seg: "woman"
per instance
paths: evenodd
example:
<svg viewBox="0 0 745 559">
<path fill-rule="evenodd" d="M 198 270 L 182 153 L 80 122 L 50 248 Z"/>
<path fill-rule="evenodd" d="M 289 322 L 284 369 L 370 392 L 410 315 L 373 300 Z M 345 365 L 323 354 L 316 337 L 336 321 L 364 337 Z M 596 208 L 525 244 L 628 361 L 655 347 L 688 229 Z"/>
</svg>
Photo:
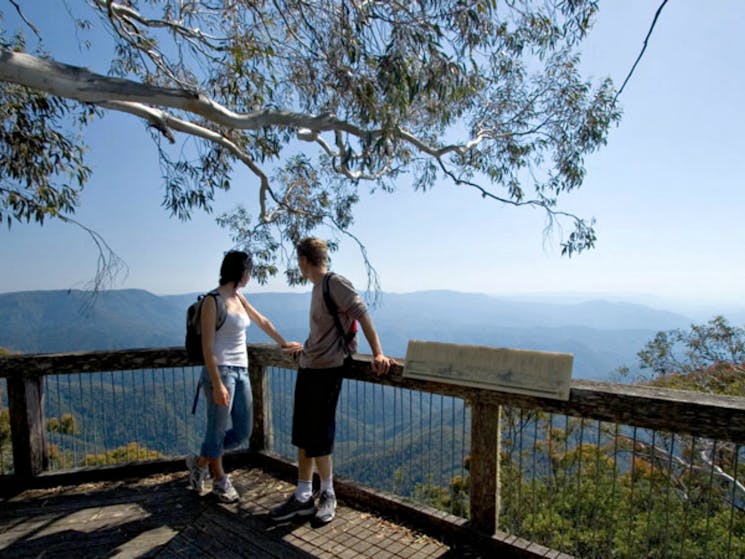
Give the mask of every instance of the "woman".
<svg viewBox="0 0 745 559">
<path fill-rule="evenodd" d="M 205 362 L 201 380 L 207 403 L 207 428 L 199 456 L 189 456 L 186 461 L 189 472 L 189 487 L 202 493 L 205 481 L 212 475 L 214 481 L 212 491 L 222 502 L 235 502 L 239 496 L 222 466 L 222 456 L 225 450 L 233 449 L 245 443 L 250 435 L 252 419 L 252 399 L 250 382 L 248 376 L 248 357 L 246 347 L 246 330 L 252 320 L 284 349 L 292 350 L 303 346 L 295 342 L 287 343 L 267 318 L 254 309 L 239 291 L 248 283 L 252 267 L 250 254 L 238 251 L 230 251 L 225 256 L 221 265 L 219 287 L 215 290 L 217 295 L 205 297 L 201 305 L 201 320 L 202 346 Z M 220 328 L 216 328 L 218 296 L 228 312 L 225 321 Z M 229 417 L 233 425 L 227 429 Z"/>
</svg>

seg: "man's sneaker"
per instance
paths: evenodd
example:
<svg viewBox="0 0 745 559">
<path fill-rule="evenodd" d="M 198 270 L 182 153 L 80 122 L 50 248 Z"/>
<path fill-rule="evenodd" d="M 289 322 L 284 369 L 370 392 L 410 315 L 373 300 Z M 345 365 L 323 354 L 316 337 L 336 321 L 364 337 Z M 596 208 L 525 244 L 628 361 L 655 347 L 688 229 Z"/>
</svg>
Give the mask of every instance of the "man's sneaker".
<svg viewBox="0 0 745 559">
<path fill-rule="evenodd" d="M 209 467 L 199 467 L 197 461 L 197 456 L 191 455 L 186 457 L 186 465 L 189 471 L 189 477 L 188 482 L 190 488 L 200 493 L 204 492 L 204 485 L 206 480 L 210 478 Z"/>
<path fill-rule="evenodd" d="M 227 503 L 232 503 L 239 500 L 240 496 L 227 475 L 222 480 L 213 482 L 212 493 L 217 496 L 220 501 Z"/>
<path fill-rule="evenodd" d="M 312 515 L 315 509 L 313 497 L 306 502 L 302 502 L 297 499 L 294 493 L 282 504 L 271 510 L 269 514 L 270 519 L 277 521 L 282 521 L 287 520 L 296 516 L 305 516 Z"/>
<path fill-rule="evenodd" d="M 320 496 L 318 506 L 315 515 L 316 520 L 324 524 L 330 522 L 335 517 L 336 505 L 336 499 L 335 494 L 323 491 Z"/>
</svg>

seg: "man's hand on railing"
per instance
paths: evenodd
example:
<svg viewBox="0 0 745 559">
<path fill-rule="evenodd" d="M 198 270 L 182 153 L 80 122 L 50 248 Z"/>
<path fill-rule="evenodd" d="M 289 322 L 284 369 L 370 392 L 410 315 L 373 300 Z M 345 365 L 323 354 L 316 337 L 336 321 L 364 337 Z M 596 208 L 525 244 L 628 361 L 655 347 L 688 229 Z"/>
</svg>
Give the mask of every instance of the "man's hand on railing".
<svg viewBox="0 0 745 559">
<path fill-rule="evenodd" d="M 388 373 L 390 370 L 391 365 L 398 363 L 395 360 L 386 356 L 382 354 L 378 354 L 373 356 L 373 360 L 371 361 L 371 365 L 372 373 L 377 376 L 382 376 Z"/>
</svg>

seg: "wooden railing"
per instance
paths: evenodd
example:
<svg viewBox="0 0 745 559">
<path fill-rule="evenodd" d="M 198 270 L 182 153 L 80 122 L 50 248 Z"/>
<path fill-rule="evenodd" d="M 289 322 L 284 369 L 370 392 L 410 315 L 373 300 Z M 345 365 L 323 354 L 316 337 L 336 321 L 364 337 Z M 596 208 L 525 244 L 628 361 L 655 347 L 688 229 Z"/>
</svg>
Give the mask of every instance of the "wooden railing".
<svg viewBox="0 0 745 559">
<path fill-rule="evenodd" d="M 350 379 L 461 398 L 471 406 L 470 523 L 483 534 L 495 534 L 499 508 L 499 415 L 501 406 L 548 412 L 741 444 L 745 444 L 745 399 L 647 387 L 578 380 L 573 380 L 569 400 L 563 401 L 404 378 L 401 366 L 394 366 L 389 376 L 381 378 L 369 374 L 369 357 L 357 355 L 346 376 Z M 43 381 L 45 375 L 85 374 L 93 372 L 182 367 L 190 365 L 182 348 L 164 348 L 60 354 L 8 356 L 0 358 L 0 378 L 6 378 L 12 430 L 14 475 L 20 483 L 28 484 L 46 470 L 48 453 L 45 432 Z M 275 346 L 253 344 L 249 346 L 250 372 L 254 402 L 254 424 L 250 446 L 253 451 L 270 450 L 272 413 L 269 395 L 268 367 L 295 368 L 295 362 Z"/>
</svg>

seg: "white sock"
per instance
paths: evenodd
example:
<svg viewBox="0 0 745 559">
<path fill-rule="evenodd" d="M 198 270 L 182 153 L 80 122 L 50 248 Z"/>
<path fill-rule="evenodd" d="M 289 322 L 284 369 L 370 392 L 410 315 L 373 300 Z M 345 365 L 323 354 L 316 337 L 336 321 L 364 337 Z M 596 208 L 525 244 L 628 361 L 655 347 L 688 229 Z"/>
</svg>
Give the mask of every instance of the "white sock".
<svg viewBox="0 0 745 559">
<path fill-rule="evenodd" d="M 327 479 L 321 480 L 321 485 L 320 490 L 322 494 L 325 490 L 329 495 L 335 495 L 333 484 L 333 475 Z"/>
<path fill-rule="evenodd" d="M 306 502 L 312 498 L 312 480 L 298 480 L 297 487 L 295 491 L 295 497 L 298 501 L 302 502 Z"/>
</svg>

